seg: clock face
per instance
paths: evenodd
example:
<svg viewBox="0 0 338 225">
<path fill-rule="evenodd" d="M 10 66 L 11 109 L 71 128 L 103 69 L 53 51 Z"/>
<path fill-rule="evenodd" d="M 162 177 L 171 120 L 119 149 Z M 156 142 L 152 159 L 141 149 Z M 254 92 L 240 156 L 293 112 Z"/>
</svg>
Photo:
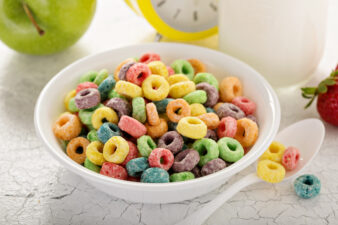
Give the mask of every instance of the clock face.
<svg viewBox="0 0 338 225">
<path fill-rule="evenodd" d="M 197 32 L 207 30 L 216 26 L 217 24 L 217 14 L 218 0 L 151 0 L 153 7 L 160 18 L 166 23 L 170 26 L 177 30 L 185 32 Z"/>
</svg>

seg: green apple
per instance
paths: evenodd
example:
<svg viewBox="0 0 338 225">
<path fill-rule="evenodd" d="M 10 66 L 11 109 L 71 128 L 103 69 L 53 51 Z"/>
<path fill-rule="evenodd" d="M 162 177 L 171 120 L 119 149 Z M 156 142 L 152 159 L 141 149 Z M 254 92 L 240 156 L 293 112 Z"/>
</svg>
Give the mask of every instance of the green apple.
<svg viewBox="0 0 338 225">
<path fill-rule="evenodd" d="M 30 54 L 37 54 L 41 55 L 54 53 L 62 50 L 72 45 L 82 36 L 89 26 L 95 12 L 96 4 L 96 0 L 0 0 L 0 39 L 11 48 L 20 52 Z"/>
</svg>

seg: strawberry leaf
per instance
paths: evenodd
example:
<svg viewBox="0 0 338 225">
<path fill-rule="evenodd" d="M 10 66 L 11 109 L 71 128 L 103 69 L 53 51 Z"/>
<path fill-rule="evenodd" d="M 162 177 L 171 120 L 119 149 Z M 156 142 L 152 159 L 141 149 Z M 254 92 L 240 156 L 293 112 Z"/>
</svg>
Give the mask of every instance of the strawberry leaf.
<svg viewBox="0 0 338 225">
<path fill-rule="evenodd" d="M 302 92 L 305 94 L 307 94 L 312 95 L 316 93 L 316 88 L 314 87 L 304 87 L 306 88 L 301 88 Z"/>
<path fill-rule="evenodd" d="M 311 99 L 313 96 L 306 95 L 305 93 L 302 93 L 302 97 L 306 98 L 307 99 Z"/>
<path fill-rule="evenodd" d="M 328 78 L 323 81 L 327 86 L 331 86 L 336 84 L 336 82 L 334 78 Z"/>
<path fill-rule="evenodd" d="M 327 87 L 324 82 L 321 82 L 318 86 L 318 92 L 322 94 L 322 93 L 326 93 L 327 91 Z"/>
<path fill-rule="evenodd" d="M 331 72 L 330 77 L 334 77 L 333 78 L 337 76 L 338 76 L 338 70 L 334 70 L 336 71 L 332 71 L 332 74 Z"/>
<path fill-rule="evenodd" d="M 315 94 L 305 107 L 305 109 L 309 107 L 312 103 L 316 97 L 316 96 Z"/>
</svg>

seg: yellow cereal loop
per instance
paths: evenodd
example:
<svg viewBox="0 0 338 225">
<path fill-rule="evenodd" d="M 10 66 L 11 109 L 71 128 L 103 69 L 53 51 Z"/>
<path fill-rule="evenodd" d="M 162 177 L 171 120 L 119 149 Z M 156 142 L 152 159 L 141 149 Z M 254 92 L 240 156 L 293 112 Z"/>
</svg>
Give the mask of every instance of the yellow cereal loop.
<svg viewBox="0 0 338 225">
<path fill-rule="evenodd" d="M 118 120 L 118 117 L 115 111 L 112 109 L 108 107 L 104 106 L 105 107 L 101 107 L 95 110 L 92 116 L 92 124 L 93 126 L 96 130 L 100 128 L 100 127 L 103 123 L 103 120 L 107 120 L 107 121 L 112 123 L 117 124 Z"/>
<path fill-rule="evenodd" d="M 176 83 L 170 86 L 169 93 L 172 98 L 181 98 L 190 93 L 191 92 L 195 91 L 195 83 L 191 81 L 186 81 L 182 82 Z"/>
<path fill-rule="evenodd" d="M 266 150 L 260 158 L 260 160 L 263 160 L 268 159 L 278 163 L 281 163 L 283 155 L 285 150 L 285 146 L 282 144 L 276 141 L 274 141 L 274 143 L 273 141 L 267 150 Z"/>
<path fill-rule="evenodd" d="M 175 75 L 171 75 L 168 79 L 169 84 L 172 85 L 176 83 L 187 81 L 190 81 L 188 77 L 186 75 L 180 74 L 173 74 Z"/>
<path fill-rule="evenodd" d="M 123 162 L 127 156 L 129 152 L 129 146 L 127 141 L 121 137 L 119 136 L 112 136 L 104 145 L 103 152 L 103 156 L 105 160 L 116 164 L 119 164 Z"/>
<path fill-rule="evenodd" d="M 142 86 L 143 92 L 145 97 L 150 100 L 155 101 L 159 101 L 164 99 L 168 96 L 169 90 L 169 84 L 165 78 L 161 76 L 157 75 L 150 75 L 143 81 Z"/>
<path fill-rule="evenodd" d="M 205 108 L 202 104 L 198 103 L 195 103 L 190 105 L 191 112 L 191 116 L 196 116 L 196 117 L 207 113 Z"/>
<path fill-rule="evenodd" d="M 86 152 L 86 156 L 89 160 L 91 162 L 96 165 L 97 165 L 101 166 L 105 161 L 102 153 L 104 145 L 99 141 L 92 141 L 87 147 Z"/>
<path fill-rule="evenodd" d="M 168 75 L 169 75 L 166 65 L 163 62 L 159 61 L 153 61 L 147 64 L 149 68 L 150 69 L 152 74 L 154 74 L 159 75 L 165 78 L 166 79 L 168 79 Z"/>
<path fill-rule="evenodd" d="M 117 82 L 114 90 L 119 94 L 130 98 L 141 97 L 143 96 L 143 93 L 142 88 L 130 82 L 120 80 L 120 81 Z"/>
<path fill-rule="evenodd" d="M 74 89 L 67 93 L 66 97 L 64 99 L 64 103 L 66 110 L 70 111 L 69 110 L 68 105 L 69 105 L 69 101 L 76 96 L 76 90 Z"/>
<path fill-rule="evenodd" d="M 265 159 L 267 160 L 262 160 L 258 162 L 257 169 L 257 175 L 263 180 L 270 183 L 278 183 L 282 181 L 284 179 L 285 175 L 285 169 L 282 165 L 271 160 Z"/>
<path fill-rule="evenodd" d="M 200 139 L 204 137 L 207 133 L 207 127 L 204 123 L 203 121 L 196 117 L 183 117 L 178 123 L 177 128 L 176 128 L 179 133 L 186 137 L 194 139 Z"/>
</svg>

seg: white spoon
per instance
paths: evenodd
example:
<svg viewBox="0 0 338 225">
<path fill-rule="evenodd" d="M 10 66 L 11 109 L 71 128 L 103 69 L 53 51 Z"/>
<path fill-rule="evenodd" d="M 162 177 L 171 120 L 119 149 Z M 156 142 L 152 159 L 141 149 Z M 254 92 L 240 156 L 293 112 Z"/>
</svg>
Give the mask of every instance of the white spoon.
<svg viewBox="0 0 338 225">
<path fill-rule="evenodd" d="M 301 158 L 296 169 L 290 172 L 287 172 L 283 181 L 289 180 L 296 175 L 298 175 L 303 170 L 305 166 L 309 164 L 318 152 L 324 139 L 325 131 L 323 123 L 317 119 L 306 119 L 295 123 L 284 129 L 277 134 L 275 140 L 282 143 L 286 146 L 293 146 L 298 148 L 301 154 Z M 249 185 L 263 181 L 254 172 L 244 177 L 229 187 L 208 203 L 203 207 L 187 217 L 182 221 L 175 225 L 201 225 L 220 207 L 229 199 L 238 192 Z"/>
</svg>

